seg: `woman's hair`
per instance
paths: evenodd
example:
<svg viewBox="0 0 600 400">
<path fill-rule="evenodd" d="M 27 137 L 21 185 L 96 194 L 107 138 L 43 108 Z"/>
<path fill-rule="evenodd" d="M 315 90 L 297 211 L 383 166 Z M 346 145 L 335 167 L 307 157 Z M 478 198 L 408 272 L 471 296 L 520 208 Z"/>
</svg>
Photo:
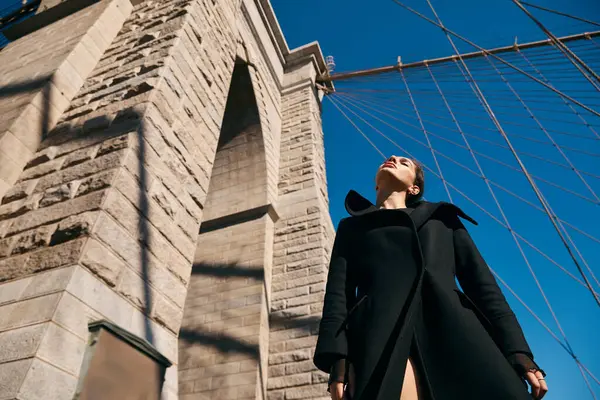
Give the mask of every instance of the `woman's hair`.
<svg viewBox="0 0 600 400">
<path fill-rule="evenodd" d="M 411 159 L 415 166 L 415 171 L 416 175 L 414 185 L 418 186 L 420 189 L 419 193 L 416 195 L 407 194 L 407 203 L 413 203 L 420 200 L 424 194 L 425 188 L 424 172 L 422 164 L 415 159 Z"/>
</svg>

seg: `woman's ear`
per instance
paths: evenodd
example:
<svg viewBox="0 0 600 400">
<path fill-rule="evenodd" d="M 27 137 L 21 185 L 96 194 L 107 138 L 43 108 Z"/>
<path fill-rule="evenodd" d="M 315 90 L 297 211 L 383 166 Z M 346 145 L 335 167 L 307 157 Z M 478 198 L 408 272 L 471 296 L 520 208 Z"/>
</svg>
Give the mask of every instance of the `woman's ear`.
<svg viewBox="0 0 600 400">
<path fill-rule="evenodd" d="M 420 192 L 420 188 L 418 186 L 414 185 L 408 189 L 409 193 L 414 196 L 414 195 L 418 195 Z"/>
</svg>

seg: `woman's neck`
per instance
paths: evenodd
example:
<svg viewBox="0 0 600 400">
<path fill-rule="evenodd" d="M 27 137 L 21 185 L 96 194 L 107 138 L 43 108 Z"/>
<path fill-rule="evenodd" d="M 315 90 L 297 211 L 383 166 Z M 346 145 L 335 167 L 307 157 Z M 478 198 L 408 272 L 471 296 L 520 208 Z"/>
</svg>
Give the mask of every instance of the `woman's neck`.
<svg viewBox="0 0 600 400">
<path fill-rule="evenodd" d="M 393 209 L 406 208 L 406 191 L 394 191 L 390 192 L 382 190 L 378 190 L 377 195 L 376 204 L 378 208 Z"/>
</svg>

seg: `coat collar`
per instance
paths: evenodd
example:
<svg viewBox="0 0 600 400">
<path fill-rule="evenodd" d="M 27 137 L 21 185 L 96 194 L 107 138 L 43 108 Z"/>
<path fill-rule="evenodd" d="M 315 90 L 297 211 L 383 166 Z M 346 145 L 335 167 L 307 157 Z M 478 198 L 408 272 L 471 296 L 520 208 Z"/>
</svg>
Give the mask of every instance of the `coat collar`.
<svg viewBox="0 0 600 400">
<path fill-rule="evenodd" d="M 438 209 L 445 208 L 473 224 L 478 225 L 476 221 L 465 213 L 457 206 L 451 203 L 445 202 L 437 202 L 435 203 L 423 201 L 413 203 L 406 206 L 414 210 L 411 215 L 417 229 L 427 222 Z M 361 216 L 379 210 L 374 204 L 354 190 L 350 190 L 345 199 L 345 207 L 348 213 L 353 216 Z"/>
</svg>

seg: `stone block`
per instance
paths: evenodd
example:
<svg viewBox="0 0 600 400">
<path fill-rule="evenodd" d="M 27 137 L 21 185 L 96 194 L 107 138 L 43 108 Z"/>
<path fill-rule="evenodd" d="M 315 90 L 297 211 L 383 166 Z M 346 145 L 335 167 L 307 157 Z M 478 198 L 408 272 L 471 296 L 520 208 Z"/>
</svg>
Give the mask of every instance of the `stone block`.
<svg viewBox="0 0 600 400">
<path fill-rule="evenodd" d="M 49 323 L 44 323 L 6 331 L 0 333 L 0 364 L 21 359 L 29 358 L 34 356 L 48 327 Z"/>
<path fill-rule="evenodd" d="M 292 352 L 277 354 L 271 354 L 269 357 L 269 365 L 274 365 L 286 363 L 296 362 L 305 360 L 309 360 L 310 358 L 309 352 L 306 350 L 297 350 Z"/>
<path fill-rule="evenodd" d="M 3 258 L 8 256 L 11 254 L 14 243 L 16 239 L 15 237 L 8 237 L 10 238 L 2 239 L 0 241 L 0 258 Z"/>
<path fill-rule="evenodd" d="M 102 281 L 84 268 L 77 268 L 67 288 L 67 292 L 69 292 L 83 303 L 111 321 L 119 325 L 125 329 L 129 329 L 131 324 L 134 307 L 110 288 Z"/>
<path fill-rule="evenodd" d="M 98 209 L 102 204 L 106 193 L 103 191 L 98 191 L 87 195 L 39 209 L 21 216 L 13 221 L 7 233 L 12 234 L 30 229 L 38 226 L 56 222 L 71 215 L 77 214 Z"/>
<path fill-rule="evenodd" d="M 15 239 L 11 254 L 14 255 L 25 253 L 36 249 L 40 247 L 44 247 L 50 245 L 50 239 L 58 226 L 55 224 L 50 225 L 42 226 L 18 235 Z"/>
<path fill-rule="evenodd" d="M 29 278 L 21 279 L 21 280 L 29 282 L 21 295 L 21 299 L 26 299 L 57 292 L 66 289 L 67 286 L 73 274 L 76 267 L 74 266 L 51 270 L 37 274 Z"/>
<path fill-rule="evenodd" d="M 24 165 L 31 157 L 33 152 L 20 140 L 12 133 L 9 131 L 4 131 L 0 136 L 0 148 L 4 154 L 5 154 L 19 165 Z"/>
<path fill-rule="evenodd" d="M 178 394 L 177 390 L 170 389 L 164 386 L 161 395 L 161 400 L 177 400 L 182 398 L 178 396 Z"/>
<path fill-rule="evenodd" d="M 131 134 L 125 134 L 105 141 L 102 143 L 98 151 L 98 156 L 100 156 L 116 151 L 124 149 L 130 147 L 131 139 Z"/>
<path fill-rule="evenodd" d="M 172 366 L 166 369 L 164 379 L 164 386 L 176 392 L 177 392 L 179 379 L 177 364 Z"/>
<path fill-rule="evenodd" d="M 58 173 L 47 176 L 39 181 L 36 190 L 42 190 L 84 178 L 102 171 L 114 168 L 119 167 L 125 158 L 129 150 L 126 149 L 121 151 L 108 154 L 83 163 L 72 166 L 63 170 Z M 67 157 L 63 157 L 55 161 L 63 160 Z"/>
<path fill-rule="evenodd" d="M 80 149 L 73 152 L 67 155 L 64 163 L 63 168 L 65 168 L 85 162 L 90 160 L 95 157 L 98 150 L 98 146 L 92 146 L 92 147 Z"/>
<path fill-rule="evenodd" d="M 3 382 L 0 386 L 0 398 L 5 399 L 16 399 L 20 388 L 33 362 L 33 358 L 21 360 L 0 364 L 0 382 Z"/>
<path fill-rule="evenodd" d="M 53 318 L 54 322 L 77 336 L 83 340 L 88 340 L 89 336 L 88 325 L 90 322 L 97 321 L 104 318 L 101 314 L 78 299 L 70 293 L 65 292 L 60 300 Z"/>
<path fill-rule="evenodd" d="M 32 400 L 63 399 L 70 399 L 74 395 L 77 382 L 75 376 L 69 374 L 35 357 L 19 392 L 19 398 L 23 399 Z"/>
<path fill-rule="evenodd" d="M 36 186 L 38 180 L 34 179 L 19 183 L 15 185 L 7 192 L 2 200 L 2 204 L 6 204 L 14 201 L 23 199 L 29 196 L 33 193 Z"/>
<path fill-rule="evenodd" d="M 86 341 L 80 338 L 54 323 L 50 322 L 37 351 L 37 356 L 43 359 L 47 362 L 68 372 L 75 376 L 79 374 L 86 345 Z"/>
<path fill-rule="evenodd" d="M 15 302 L 19 300 L 29 284 L 33 278 L 28 277 L 0 284 L 0 305 Z"/>
<path fill-rule="evenodd" d="M 12 218 L 22 215 L 30 211 L 37 209 L 40 200 L 42 196 L 39 194 L 20 200 L 15 201 L 11 203 L 6 204 L 0 207 L 0 220 Z"/>
<path fill-rule="evenodd" d="M 77 264 L 81 256 L 83 247 L 88 239 L 86 238 L 80 238 L 82 239 L 75 240 L 62 244 L 60 244 L 37 251 L 30 254 L 24 268 L 24 273 L 32 273 L 60 267 Z"/>
<path fill-rule="evenodd" d="M 177 277 L 173 274 L 164 266 L 156 266 L 149 270 L 149 277 L 150 281 L 154 287 L 172 301 L 178 306 L 183 309 L 186 299 L 187 288 L 185 284 Z"/>
<path fill-rule="evenodd" d="M 44 113 L 48 113 L 48 117 L 50 121 L 49 126 L 53 127 L 61 115 L 69 106 L 69 100 L 61 94 L 57 87 L 49 79 L 38 92 L 36 96 L 31 101 L 32 105 Z"/>
<path fill-rule="evenodd" d="M 131 176 L 127 174 L 121 174 L 115 185 L 124 196 L 141 211 L 144 216 L 150 221 L 181 254 L 184 257 L 191 263 L 191 258 L 195 249 L 194 243 L 173 222 L 173 221 L 156 202 L 143 197 L 148 195 L 141 190 L 137 181 Z M 174 268 L 174 272 L 180 275 L 187 282 L 186 275 L 190 273 L 184 266 L 182 271 Z M 172 266 L 177 267 L 181 264 L 183 260 L 177 260 L 177 257 L 181 258 L 181 256 L 176 254 L 172 254 Z M 141 204 L 146 204 L 146 207 L 142 207 Z"/>
<path fill-rule="evenodd" d="M 183 310 L 175 306 L 161 296 L 156 296 L 153 300 L 154 303 L 152 309 L 152 316 L 157 322 L 176 334 L 178 333 L 183 315 Z"/>
<path fill-rule="evenodd" d="M 12 182 L 13 182 L 11 179 L 10 183 L 11 181 L 10 185 L 7 180 L 5 180 L 0 174 L 0 200 L 8 190 L 13 186 Z M 0 230 L 0 238 L 2 234 L 2 233 Z M 1 225 L 0 227 L 1 229 Z"/>
<path fill-rule="evenodd" d="M 42 114 L 34 105 L 28 105 L 23 110 L 18 118 L 12 125 L 10 129 L 17 139 L 24 144 L 31 153 L 36 152 L 41 142 L 43 132 L 48 132 L 50 128 L 46 123 Z M 22 161 L 26 163 L 27 159 Z"/>
<path fill-rule="evenodd" d="M 211 386 L 214 388 L 218 388 L 235 386 L 239 385 L 256 383 L 257 377 L 257 372 L 248 372 L 246 373 L 240 373 L 236 374 L 213 377 Z"/>
<path fill-rule="evenodd" d="M 72 73 L 76 73 L 78 77 L 87 77 L 96 65 L 101 55 L 101 53 L 93 43 L 90 38 L 84 37 L 81 43 L 76 46 L 66 59 L 66 63 L 70 64 L 73 68 Z M 82 78 L 81 83 L 77 89 L 84 83 Z M 65 63 L 59 67 L 62 69 Z"/>
<path fill-rule="evenodd" d="M 2 149 L 0 149 L 0 158 L 2 161 L 0 164 L 0 179 L 4 181 L 9 185 L 12 186 L 17 180 L 21 174 L 24 166 L 24 162 L 18 162 L 14 160 Z"/>
<path fill-rule="evenodd" d="M 24 270 L 25 264 L 30 255 L 26 254 L 25 255 L 10 257 L 0 260 L 0 282 L 9 280 L 21 277 L 27 274 Z"/>
<path fill-rule="evenodd" d="M 81 76 L 74 67 L 70 64 L 68 60 L 65 60 L 53 74 L 53 83 L 60 93 L 66 98 L 72 99 L 76 94 L 83 84 L 83 80 Z"/>
<path fill-rule="evenodd" d="M 9 229 L 12 222 L 13 221 L 0 221 L 0 239 L 5 237 Z"/>
<path fill-rule="evenodd" d="M 28 162 L 26 166 L 27 169 L 32 168 L 55 159 L 58 153 L 58 149 L 54 146 L 50 146 L 35 154 L 31 161 Z"/>
<path fill-rule="evenodd" d="M 135 305 L 139 309 L 145 312 L 149 310 L 148 303 L 156 294 L 148 282 L 143 280 L 141 277 L 128 268 L 124 268 L 117 287 L 117 291 Z"/>
<path fill-rule="evenodd" d="M 59 158 L 35 166 L 31 168 L 25 170 L 20 176 L 20 180 L 23 181 L 44 176 L 50 174 L 59 170 L 62 166 L 66 158 Z"/>
<path fill-rule="evenodd" d="M 290 375 L 279 377 L 270 377 L 268 381 L 268 389 L 278 389 L 282 388 L 299 386 L 303 385 L 307 385 L 311 383 L 311 373 L 304 373 L 302 374 Z"/>
<path fill-rule="evenodd" d="M 52 236 L 50 244 L 52 246 L 72 240 L 79 237 L 88 236 L 91 232 L 95 223 L 98 219 L 99 215 L 99 211 L 91 211 L 70 216 L 60 222 Z"/>
<path fill-rule="evenodd" d="M 156 225 L 162 224 L 156 219 L 165 215 L 163 214 L 158 216 L 149 222 L 137 209 L 145 207 L 141 205 L 134 206 L 129 199 L 124 196 L 118 191 L 111 191 L 104 205 L 108 213 L 123 226 L 131 237 L 140 243 L 146 252 L 151 253 L 163 263 L 172 271 L 185 283 L 188 279 L 190 263 L 184 259 L 163 235 L 163 231 L 157 229 Z"/>
<path fill-rule="evenodd" d="M 104 245 L 94 239 L 90 239 L 84 248 L 81 260 L 81 264 L 89 269 L 93 273 L 109 285 L 109 286 L 114 287 L 121 272 L 126 269 L 126 264 L 121 260 Z"/>
<path fill-rule="evenodd" d="M 109 187 L 112 183 L 119 172 L 119 168 L 115 168 L 107 171 L 96 174 L 81 180 L 76 194 L 75 196 L 81 196 L 91 192 Z"/>
<path fill-rule="evenodd" d="M 152 186 L 149 191 L 148 195 L 157 203 L 170 218 L 173 218 L 180 207 L 172 196 L 168 192 L 164 186 L 158 181 L 154 181 Z"/>
<path fill-rule="evenodd" d="M 48 322 L 51 319 L 60 298 L 60 294 L 52 294 L 22 301 L 15 303 L 11 303 L 0 307 L 0 331 L 4 331 L 38 323 Z"/>
<path fill-rule="evenodd" d="M 160 263 L 156 259 L 148 250 L 142 248 L 138 242 L 134 239 L 117 223 L 109 216 L 105 213 L 101 213 L 100 217 L 94 229 L 93 234 L 119 256 L 138 274 L 142 275 L 144 269 L 151 271 L 155 268 L 159 267 Z"/>
</svg>

